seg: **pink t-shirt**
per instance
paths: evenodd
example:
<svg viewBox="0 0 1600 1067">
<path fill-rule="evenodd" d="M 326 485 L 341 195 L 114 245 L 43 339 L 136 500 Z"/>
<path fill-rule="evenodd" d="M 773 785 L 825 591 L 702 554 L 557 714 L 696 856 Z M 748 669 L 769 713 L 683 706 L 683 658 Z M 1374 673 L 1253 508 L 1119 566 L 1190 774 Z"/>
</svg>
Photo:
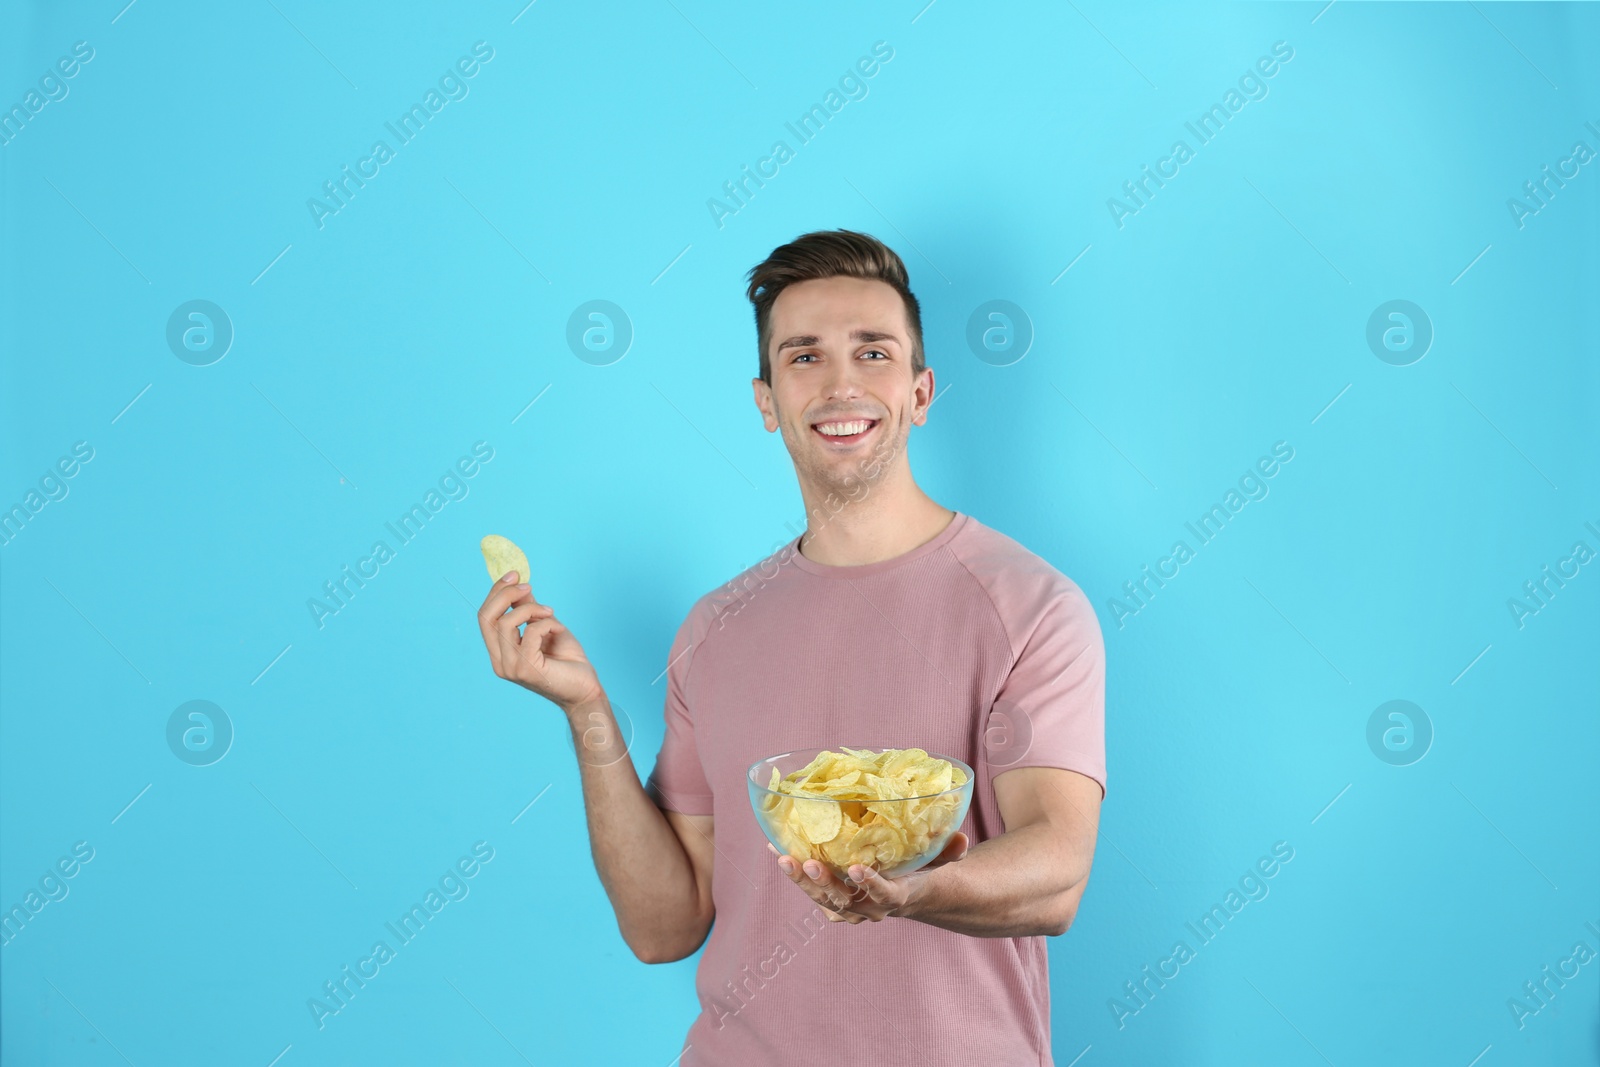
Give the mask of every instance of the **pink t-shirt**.
<svg viewBox="0 0 1600 1067">
<path fill-rule="evenodd" d="M 714 921 L 695 979 L 702 1011 L 688 1032 L 683 1067 L 742 1067 L 809 1063 L 848 1056 L 879 1066 L 1051 1065 L 1048 972 L 1044 937 L 973 937 L 896 916 L 876 923 L 835 923 L 780 872 L 750 806 L 745 777 L 753 762 L 787 751 L 820 747 L 917 747 L 963 760 L 976 771 L 973 800 L 962 827 L 973 845 L 1005 832 L 993 790 L 993 776 L 1018 767 L 1041 766 L 1078 770 L 1104 786 L 1104 644 L 1093 606 L 1075 583 L 1008 537 L 959 512 L 935 538 L 895 558 L 858 566 L 822 566 L 797 552 L 799 539 L 696 602 L 676 635 L 669 659 L 663 743 L 646 787 L 661 808 L 715 817 Z"/>
</svg>

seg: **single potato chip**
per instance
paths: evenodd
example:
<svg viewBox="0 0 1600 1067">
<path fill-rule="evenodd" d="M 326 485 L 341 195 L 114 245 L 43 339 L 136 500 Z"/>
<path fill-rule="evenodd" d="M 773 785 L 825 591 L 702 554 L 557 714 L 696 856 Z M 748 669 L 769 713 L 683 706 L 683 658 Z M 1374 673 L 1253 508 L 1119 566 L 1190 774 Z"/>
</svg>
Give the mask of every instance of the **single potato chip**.
<svg viewBox="0 0 1600 1067">
<path fill-rule="evenodd" d="M 953 766 L 945 763 L 945 766 L 936 772 L 919 775 L 917 791 L 919 795 L 926 795 L 942 793 L 952 788 L 953 780 Z"/>
<path fill-rule="evenodd" d="M 893 754 L 884 764 L 879 773 L 885 777 L 896 776 L 907 770 L 941 762 L 930 759 L 927 752 L 919 748 L 912 748 L 897 751 L 890 750 Z"/>
<path fill-rule="evenodd" d="M 840 805 L 828 800 L 801 800 L 797 802 L 796 815 L 802 834 L 811 844 L 818 845 L 831 841 L 839 835 L 843 822 L 843 815 Z"/>
<path fill-rule="evenodd" d="M 775 765 L 772 769 L 771 777 L 767 789 L 774 791 L 774 795 L 766 796 L 762 801 L 763 811 L 774 811 L 782 798 L 776 794 L 780 780 L 780 771 Z"/>
<path fill-rule="evenodd" d="M 481 538 L 480 548 L 492 580 L 498 583 L 508 572 L 516 570 L 519 582 L 528 582 L 530 578 L 528 559 L 522 550 L 513 542 L 503 536 L 491 534 Z"/>
</svg>

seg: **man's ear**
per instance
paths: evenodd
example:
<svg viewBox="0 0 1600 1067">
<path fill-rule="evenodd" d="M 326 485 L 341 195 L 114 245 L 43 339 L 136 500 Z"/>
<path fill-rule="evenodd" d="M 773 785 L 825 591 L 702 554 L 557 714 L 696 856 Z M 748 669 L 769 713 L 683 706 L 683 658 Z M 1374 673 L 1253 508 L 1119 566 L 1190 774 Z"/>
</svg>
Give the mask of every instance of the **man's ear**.
<svg viewBox="0 0 1600 1067">
<path fill-rule="evenodd" d="M 760 377 L 752 378 L 753 397 L 758 409 L 762 412 L 764 425 L 768 432 L 773 432 L 777 430 L 778 426 L 774 403 L 770 387 Z"/>
<path fill-rule="evenodd" d="M 935 395 L 935 386 L 934 373 L 932 367 L 925 367 L 914 387 L 913 397 L 915 414 L 910 421 L 915 425 L 924 425 L 926 421 L 926 414 L 932 403 Z"/>
</svg>

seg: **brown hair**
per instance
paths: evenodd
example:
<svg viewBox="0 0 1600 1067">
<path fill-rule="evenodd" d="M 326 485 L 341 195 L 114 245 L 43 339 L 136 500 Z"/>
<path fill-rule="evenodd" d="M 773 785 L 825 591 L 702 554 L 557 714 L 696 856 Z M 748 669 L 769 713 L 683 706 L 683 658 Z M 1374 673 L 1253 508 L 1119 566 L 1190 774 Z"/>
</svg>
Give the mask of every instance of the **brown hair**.
<svg viewBox="0 0 1600 1067">
<path fill-rule="evenodd" d="M 838 276 L 847 276 L 883 281 L 895 289 L 902 297 L 910 330 L 913 379 L 925 369 L 919 302 L 909 288 L 907 271 L 902 260 L 892 249 L 868 234 L 843 229 L 811 232 L 773 250 L 769 256 L 750 270 L 747 297 L 753 303 L 758 336 L 760 378 L 770 386 L 772 379 L 768 348 L 770 311 L 777 297 L 788 285 L 801 281 Z"/>
</svg>

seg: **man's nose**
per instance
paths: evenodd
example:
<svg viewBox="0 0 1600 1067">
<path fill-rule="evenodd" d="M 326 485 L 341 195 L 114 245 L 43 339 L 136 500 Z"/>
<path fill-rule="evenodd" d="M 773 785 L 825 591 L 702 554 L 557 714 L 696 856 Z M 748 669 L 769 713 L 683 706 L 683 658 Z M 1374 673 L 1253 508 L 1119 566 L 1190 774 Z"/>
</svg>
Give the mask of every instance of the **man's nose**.
<svg viewBox="0 0 1600 1067">
<path fill-rule="evenodd" d="M 860 396 L 862 391 L 860 384 L 856 379 L 854 365 L 850 363 L 839 364 L 830 375 L 824 389 L 824 396 L 831 400 L 847 400 Z"/>
</svg>

